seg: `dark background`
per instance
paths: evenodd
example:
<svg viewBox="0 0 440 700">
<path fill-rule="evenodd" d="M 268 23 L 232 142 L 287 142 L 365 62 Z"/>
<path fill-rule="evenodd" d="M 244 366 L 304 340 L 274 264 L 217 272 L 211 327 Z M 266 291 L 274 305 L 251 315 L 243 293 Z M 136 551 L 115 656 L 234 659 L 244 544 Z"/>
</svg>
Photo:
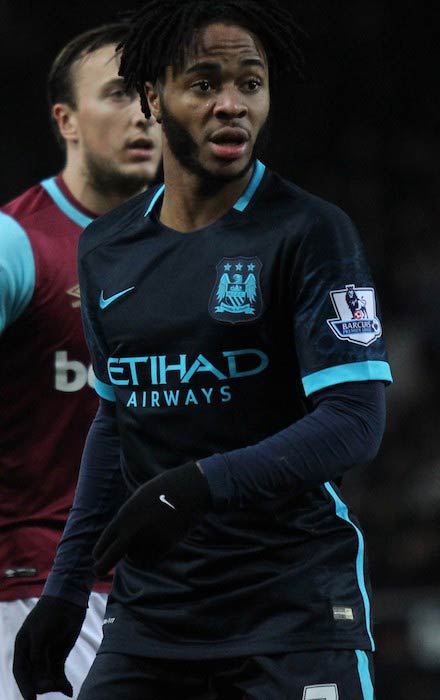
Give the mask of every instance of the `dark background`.
<svg viewBox="0 0 440 700">
<path fill-rule="evenodd" d="M 298 86 L 291 78 L 281 79 L 274 102 L 272 134 L 264 161 L 305 188 L 339 205 L 351 215 L 362 233 L 381 298 L 387 342 L 395 383 L 388 391 L 388 426 L 381 453 L 371 465 L 353 470 L 346 478 L 344 489 L 365 529 L 375 592 L 377 700 L 438 700 L 440 696 L 440 570 L 439 562 L 440 468 L 438 433 L 440 322 L 437 309 L 440 297 L 439 250 L 440 197 L 439 80 L 439 30 L 433 2 L 337 0 L 299 0 L 291 5 L 309 36 L 303 46 L 307 61 L 304 82 Z M 121 2 L 40 2 L 0 0 L 1 145 L 0 204 L 62 167 L 62 158 L 51 134 L 45 97 L 45 79 L 53 56 L 73 35 L 106 21 L 116 19 Z"/>
</svg>

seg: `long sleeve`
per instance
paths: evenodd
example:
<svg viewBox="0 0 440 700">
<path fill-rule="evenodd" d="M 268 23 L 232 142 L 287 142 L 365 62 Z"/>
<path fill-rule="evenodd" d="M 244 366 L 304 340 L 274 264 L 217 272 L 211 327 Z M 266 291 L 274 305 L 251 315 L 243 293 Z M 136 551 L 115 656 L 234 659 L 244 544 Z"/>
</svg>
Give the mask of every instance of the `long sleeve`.
<svg viewBox="0 0 440 700">
<path fill-rule="evenodd" d="M 117 511 L 126 495 L 120 469 L 120 445 L 115 413 L 115 407 L 113 403 L 101 399 L 98 411 L 90 429 L 84 448 L 74 502 L 60 543 L 58 547 L 54 564 L 42 594 L 60 597 L 81 605 L 86 605 L 91 587 L 94 581 L 92 551 L 97 540 L 106 525 Z"/>
<path fill-rule="evenodd" d="M 254 503 L 278 498 L 288 492 L 295 493 L 341 477 L 345 471 L 354 466 L 368 462 L 375 456 L 381 441 L 385 425 L 385 392 L 383 383 L 377 381 L 343 383 L 317 392 L 310 397 L 312 408 L 311 412 L 295 423 L 254 445 L 199 460 L 208 481 L 216 508 L 245 507 Z"/>
<path fill-rule="evenodd" d="M 22 226 L 10 216 L 0 211 L 0 334 L 24 312 L 30 301 L 34 292 L 35 284 L 35 266 L 31 244 Z"/>
</svg>

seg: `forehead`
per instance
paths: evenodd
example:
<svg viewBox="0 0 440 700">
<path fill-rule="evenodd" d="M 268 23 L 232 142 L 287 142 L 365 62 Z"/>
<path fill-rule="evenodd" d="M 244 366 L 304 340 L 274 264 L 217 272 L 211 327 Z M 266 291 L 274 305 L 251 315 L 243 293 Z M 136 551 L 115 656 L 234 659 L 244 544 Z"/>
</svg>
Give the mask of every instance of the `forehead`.
<svg viewBox="0 0 440 700">
<path fill-rule="evenodd" d="M 199 30 L 195 36 L 193 44 L 187 54 L 185 62 L 186 66 L 194 60 L 213 58 L 227 61 L 232 59 L 239 60 L 253 58 L 258 58 L 263 61 L 264 65 L 267 65 L 266 55 L 262 45 L 258 38 L 248 30 L 240 26 L 233 24 L 217 22 L 204 27 Z"/>
<path fill-rule="evenodd" d="M 117 79 L 120 61 L 120 56 L 115 54 L 116 44 L 108 44 L 98 49 L 79 58 L 72 66 L 72 79 L 75 93 L 78 97 L 85 93 L 96 92 L 104 84 L 109 81 Z"/>
</svg>

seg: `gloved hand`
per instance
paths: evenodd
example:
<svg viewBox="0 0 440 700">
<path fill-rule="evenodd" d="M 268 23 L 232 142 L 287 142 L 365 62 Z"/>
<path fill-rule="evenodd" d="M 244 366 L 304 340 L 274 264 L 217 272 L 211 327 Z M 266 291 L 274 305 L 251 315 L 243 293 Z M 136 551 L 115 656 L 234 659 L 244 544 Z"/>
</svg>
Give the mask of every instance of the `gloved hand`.
<svg viewBox="0 0 440 700">
<path fill-rule="evenodd" d="M 150 480 L 137 489 L 121 508 L 103 532 L 94 549 L 93 554 L 95 561 L 94 573 L 102 578 L 122 557 L 128 554 L 135 562 L 143 566 L 148 566 L 163 558 L 212 507 L 211 497 L 208 482 L 196 462 L 189 462 L 179 467 L 169 470 Z"/>
<path fill-rule="evenodd" d="M 56 690 L 72 698 L 72 686 L 65 675 L 64 666 L 67 657 L 75 643 L 81 629 L 86 612 L 85 608 L 57 597 L 42 596 L 25 620 L 16 637 L 13 664 L 13 673 L 24 700 L 36 700 L 36 695 Z"/>
</svg>

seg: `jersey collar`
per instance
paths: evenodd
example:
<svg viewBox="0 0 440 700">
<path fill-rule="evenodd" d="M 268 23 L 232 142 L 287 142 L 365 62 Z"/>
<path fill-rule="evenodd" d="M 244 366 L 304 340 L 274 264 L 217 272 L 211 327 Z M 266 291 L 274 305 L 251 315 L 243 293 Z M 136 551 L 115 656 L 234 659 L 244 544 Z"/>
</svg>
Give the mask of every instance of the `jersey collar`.
<svg viewBox="0 0 440 700">
<path fill-rule="evenodd" d="M 55 176 L 42 181 L 40 184 L 46 191 L 61 211 L 75 223 L 84 228 L 93 221 L 92 217 L 87 215 L 69 201 L 58 185 Z"/>
<path fill-rule="evenodd" d="M 263 177 L 266 167 L 261 161 L 257 160 L 255 166 L 253 175 L 245 191 L 236 202 L 232 208 L 241 212 L 245 211 L 256 191 Z M 153 197 L 144 215 L 146 217 L 152 212 L 157 201 L 163 194 L 166 185 L 161 185 Z"/>
</svg>

